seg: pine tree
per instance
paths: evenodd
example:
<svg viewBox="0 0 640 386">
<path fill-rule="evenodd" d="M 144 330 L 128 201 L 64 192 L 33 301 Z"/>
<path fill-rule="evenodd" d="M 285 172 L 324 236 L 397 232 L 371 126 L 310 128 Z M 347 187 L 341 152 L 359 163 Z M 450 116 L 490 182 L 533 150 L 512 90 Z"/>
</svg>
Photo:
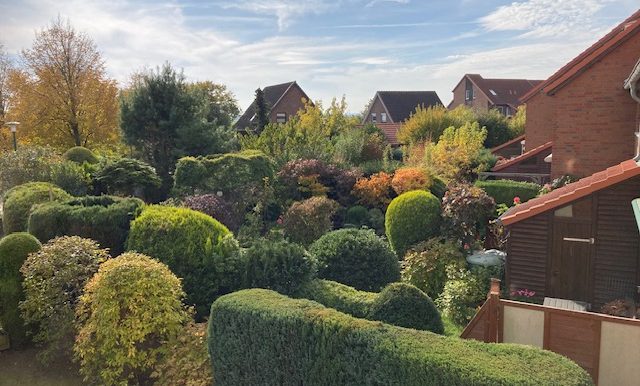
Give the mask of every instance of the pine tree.
<svg viewBox="0 0 640 386">
<path fill-rule="evenodd" d="M 268 125 L 269 121 L 269 113 L 264 96 L 264 93 L 262 89 L 258 88 L 255 93 L 256 116 L 257 120 L 256 130 L 258 134 L 262 132 L 264 128 Z"/>
</svg>

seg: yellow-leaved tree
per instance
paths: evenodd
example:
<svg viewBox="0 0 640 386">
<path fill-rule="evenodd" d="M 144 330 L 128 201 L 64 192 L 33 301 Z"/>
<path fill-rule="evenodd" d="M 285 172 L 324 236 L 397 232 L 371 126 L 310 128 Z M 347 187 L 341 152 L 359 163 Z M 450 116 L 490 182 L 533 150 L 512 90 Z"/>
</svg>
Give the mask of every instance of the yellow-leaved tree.
<svg viewBox="0 0 640 386">
<path fill-rule="evenodd" d="M 441 136 L 445 129 L 452 126 L 459 127 L 468 122 L 476 121 L 475 113 L 469 108 L 465 106 L 460 106 L 452 110 L 440 105 L 425 107 L 420 105 L 403 124 L 398 134 L 398 138 L 400 142 L 406 144 L 428 142 L 435 142 Z"/>
</svg>

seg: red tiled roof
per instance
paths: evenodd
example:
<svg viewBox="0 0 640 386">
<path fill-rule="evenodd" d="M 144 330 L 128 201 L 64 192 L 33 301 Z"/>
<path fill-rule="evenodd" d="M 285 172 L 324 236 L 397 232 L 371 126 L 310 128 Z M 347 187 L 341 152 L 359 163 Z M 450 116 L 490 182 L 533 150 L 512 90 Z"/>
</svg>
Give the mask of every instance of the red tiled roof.
<svg viewBox="0 0 640 386">
<path fill-rule="evenodd" d="M 533 199 L 512 208 L 500 217 L 500 219 L 503 225 L 509 225 L 531 217 L 566 204 L 593 193 L 636 176 L 640 175 L 640 166 L 634 159 L 626 161 L 562 187 L 554 190 L 547 194 Z"/>
<path fill-rule="evenodd" d="M 392 145 L 398 145 L 400 144 L 397 138 L 397 135 L 403 123 L 376 123 L 375 126 L 382 130 L 384 133 L 388 143 Z"/>
<path fill-rule="evenodd" d="M 565 85 L 596 62 L 606 55 L 640 30 L 640 9 L 617 26 L 610 32 L 560 69 L 545 81 L 534 88 L 521 98 L 521 102 L 524 103 L 529 99 L 540 92 L 551 93 L 557 89 Z"/>
<path fill-rule="evenodd" d="M 519 136 L 502 144 L 490 149 L 491 152 L 494 153 L 497 151 L 502 149 L 515 143 L 519 143 L 523 140 L 525 139 L 525 135 L 523 134 Z"/>
<path fill-rule="evenodd" d="M 528 151 L 516 157 L 510 159 L 504 162 L 495 165 L 492 171 L 495 172 L 502 170 L 509 166 L 516 164 L 532 157 L 538 154 L 543 151 L 552 147 L 552 142 L 548 142 Z"/>
</svg>

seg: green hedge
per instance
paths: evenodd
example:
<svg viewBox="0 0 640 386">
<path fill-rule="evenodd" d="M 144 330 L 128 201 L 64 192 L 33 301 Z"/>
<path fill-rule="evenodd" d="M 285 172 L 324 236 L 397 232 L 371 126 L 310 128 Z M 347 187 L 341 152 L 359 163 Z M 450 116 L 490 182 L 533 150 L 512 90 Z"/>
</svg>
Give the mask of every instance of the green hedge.
<svg viewBox="0 0 640 386">
<path fill-rule="evenodd" d="M 409 247 L 417 243 L 425 240 L 438 234 L 441 221 L 441 209 L 440 200 L 431 193 L 426 191 L 417 190 L 405 193 L 393 199 L 387 209 L 385 217 L 385 226 L 387 237 L 394 251 L 402 258 Z"/>
<path fill-rule="evenodd" d="M 97 156 L 89 149 L 81 146 L 77 146 L 69 149 L 63 155 L 66 160 L 72 161 L 81 164 L 86 162 L 90 164 L 94 164 L 99 162 Z"/>
<path fill-rule="evenodd" d="M 300 287 L 294 297 L 299 298 L 303 298 L 319 302 L 325 306 L 360 318 L 366 318 L 369 312 L 369 309 L 379 294 L 372 292 L 360 291 L 352 287 L 333 281 L 321 279 L 317 279 L 309 282 Z"/>
<path fill-rule="evenodd" d="M 241 291 L 221 297 L 212 305 L 209 326 L 208 344 L 216 386 L 257 385 L 279 385 L 407 385 L 593 385 L 589 374 L 567 358 L 554 353 L 527 346 L 506 344 L 487 344 L 475 341 L 444 337 L 428 332 L 411 330 L 355 318 L 307 300 L 295 300 L 268 290 L 253 289 Z"/>
<path fill-rule="evenodd" d="M 123 198 L 112 196 L 88 196 L 62 202 L 54 202 L 37 205 L 32 208 L 28 226 L 29 232 L 35 236 L 43 243 L 58 236 L 79 236 L 97 241 L 102 248 L 108 248 L 112 255 L 116 256 L 123 252 L 131 221 L 136 217 L 144 204 L 141 200 L 134 198 Z"/>
<path fill-rule="evenodd" d="M 487 194 L 493 198 L 497 205 L 504 204 L 511 207 L 514 203 L 514 198 L 519 197 L 522 203 L 536 197 L 541 189 L 540 185 L 533 183 L 508 180 L 486 180 L 484 181 L 476 181 L 475 185 L 483 189 Z"/>
<path fill-rule="evenodd" d="M 4 196 L 3 209 L 3 228 L 5 234 L 16 232 L 27 231 L 29 214 L 33 205 L 50 201 L 60 201 L 72 198 L 68 193 L 55 185 L 45 182 L 30 182 L 15 187 L 9 190 Z"/>
<path fill-rule="evenodd" d="M 21 347 L 27 340 L 26 331 L 22 317 L 20 315 L 18 307 L 20 301 L 24 300 L 24 293 L 22 288 L 23 276 L 20 269 L 29 254 L 37 251 L 42 247 L 37 239 L 31 235 L 25 232 L 17 232 L 0 239 L 0 324 L 10 337 L 11 345 L 15 347 Z"/>
</svg>

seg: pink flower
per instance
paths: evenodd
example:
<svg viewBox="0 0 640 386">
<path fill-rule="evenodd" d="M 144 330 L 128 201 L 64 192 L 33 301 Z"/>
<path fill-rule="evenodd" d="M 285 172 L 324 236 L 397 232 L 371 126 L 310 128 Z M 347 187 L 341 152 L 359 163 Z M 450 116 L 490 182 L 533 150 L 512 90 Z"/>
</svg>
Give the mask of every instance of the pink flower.
<svg viewBox="0 0 640 386">
<path fill-rule="evenodd" d="M 514 197 L 513 201 L 514 205 L 517 205 L 521 203 L 521 201 L 520 197 L 516 196 L 517 197 Z"/>
<path fill-rule="evenodd" d="M 283 223 L 283 219 L 281 215 L 276 221 L 276 222 L 278 225 L 282 225 Z"/>
<path fill-rule="evenodd" d="M 469 250 L 470 248 L 469 244 L 465 243 L 463 247 L 464 247 L 465 250 Z"/>
</svg>

